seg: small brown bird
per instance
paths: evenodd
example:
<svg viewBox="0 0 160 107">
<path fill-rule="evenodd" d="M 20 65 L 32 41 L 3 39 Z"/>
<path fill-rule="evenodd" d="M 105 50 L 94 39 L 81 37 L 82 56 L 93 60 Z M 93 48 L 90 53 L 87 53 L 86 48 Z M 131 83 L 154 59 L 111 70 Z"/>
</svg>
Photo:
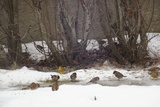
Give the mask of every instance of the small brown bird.
<svg viewBox="0 0 160 107">
<path fill-rule="evenodd" d="M 40 88 L 40 84 L 36 83 L 32 82 L 34 83 L 31 83 L 28 87 L 28 89 L 34 90 L 38 88 L 39 86 Z"/>
<path fill-rule="evenodd" d="M 58 82 L 54 82 L 51 86 L 52 87 L 52 91 L 57 91 L 59 88 Z"/>
<path fill-rule="evenodd" d="M 70 75 L 71 81 L 71 82 L 75 82 L 77 77 L 77 73 L 73 73 Z"/>
<path fill-rule="evenodd" d="M 58 75 L 51 75 L 52 81 L 55 82 L 59 80 L 60 78 L 60 76 Z"/>
<path fill-rule="evenodd" d="M 40 45 L 36 45 L 37 48 L 41 51 L 45 50 L 44 49 L 44 47 Z"/>
<path fill-rule="evenodd" d="M 118 80 L 124 77 L 127 77 L 125 76 L 121 73 L 117 71 L 114 71 L 113 73 L 118 79 Z"/>
<path fill-rule="evenodd" d="M 91 79 L 90 82 L 95 83 L 101 79 L 99 77 L 95 77 Z"/>
</svg>

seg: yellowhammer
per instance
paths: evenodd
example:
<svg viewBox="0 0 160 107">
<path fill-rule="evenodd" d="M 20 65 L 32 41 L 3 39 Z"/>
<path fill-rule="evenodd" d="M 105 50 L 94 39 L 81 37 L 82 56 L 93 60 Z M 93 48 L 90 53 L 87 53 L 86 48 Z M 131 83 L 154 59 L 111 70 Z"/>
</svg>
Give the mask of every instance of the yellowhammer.
<svg viewBox="0 0 160 107">
<path fill-rule="evenodd" d="M 156 71 L 152 71 L 150 75 L 151 75 L 152 78 L 158 78 L 159 77 L 159 73 Z"/>
<path fill-rule="evenodd" d="M 58 68 L 58 72 L 61 73 L 65 73 L 65 70 L 61 67 L 63 66 L 59 66 Z"/>
</svg>

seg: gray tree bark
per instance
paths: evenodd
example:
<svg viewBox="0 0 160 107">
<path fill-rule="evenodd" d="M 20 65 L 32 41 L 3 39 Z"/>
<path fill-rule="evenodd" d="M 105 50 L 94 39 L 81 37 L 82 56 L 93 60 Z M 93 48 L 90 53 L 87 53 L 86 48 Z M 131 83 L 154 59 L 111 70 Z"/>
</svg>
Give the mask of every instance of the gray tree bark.
<svg viewBox="0 0 160 107">
<path fill-rule="evenodd" d="M 21 36 L 19 34 L 19 9 L 18 11 L 19 0 L 5 0 L 3 1 L 4 3 L 4 7 L 5 13 L 7 17 L 6 17 L 8 25 L 7 24 L 8 28 L 6 30 L 7 42 L 9 57 L 10 57 L 12 62 L 16 62 L 16 63 L 20 61 L 21 57 L 22 50 L 21 43 Z"/>
<path fill-rule="evenodd" d="M 0 68 L 6 68 L 9 64 L 9 63 L 6 52 L 5 52 L 3 47 L 0 43 Z"/>
<path fill-rule="evenodd" d="M 124 0 L 113 0 L 113 1 L 115 5 L 115 14 L 110 12 L 107 0 L 103 0 L 101 1 L 97 0 L 97 3 L 99 12 L 100 22 L 105 35 L 108 40 L 109 45 L 112 51 L 112 52 L 120 64 L 125 64 L 129 62 L 132 64 L 133 63 L 137 63 L 143 60 L 144 58 L 147 54 L 147 39 L 146 32 L 149 30 L 146 28 L 150 27 L 150 24 L 147 25 L 145 21 L 146 20 L 143 16 L 142 12 L 143 2 L 145 2 L 146 1 L 136 0 L 137 1 L 133 0 L 128 1 Z M 106 29 L 109 29 L 110 33 L 108 34 L 107 35 Z M 111 17 L 115 17 L 115 20 L 111 19 Z M 119 45 L 115 46 L 115 41 Z M 140 38 L 140 42 L 138 41 L 138 37 Z M 153 1 L 153 9 L 154 7 L 154 0 Z M 114 38 L 118 39 L 116 41 L 113 38 Z M 118 49 L 119 47 L 120 49 L 120 50 Z"/>
</svg>

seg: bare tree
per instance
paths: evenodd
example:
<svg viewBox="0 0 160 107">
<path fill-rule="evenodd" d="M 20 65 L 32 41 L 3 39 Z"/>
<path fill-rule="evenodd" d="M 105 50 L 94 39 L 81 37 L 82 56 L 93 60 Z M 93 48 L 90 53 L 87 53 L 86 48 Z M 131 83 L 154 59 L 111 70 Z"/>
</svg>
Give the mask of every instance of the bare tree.
<svg viewBox="0 0 160 107">
<path fill-rule="evenodd" d="M 2 44 L 0 44 L 0 67 L 3 68 L 7 67 L 9 63 L 6 52 L 4 50 L 4 46 L 3 48 Z"/>
<path fill-rule="evenodd" d="M 45 50 L 43 50 L 44 54 L 48 56 L 51 60 L 53 59 L 56 64 L 56 65 L 60 66 L 58 65 L 66 65 L 66 61 L 65 60 L 58 49 L 57 48 L 53 42 L 54 39 L 57 38 L 57 21 L 58 23 L 57 18 L 57 5 L 58 1 L 56 0 L 49 1 L 37 0 L 32 0 L 32 4 L 31 6 L 35 12 L 39 29 L 41 36 L 42 40 L 44 40 L 47 45 L 49 49 L 48 53 L 47 51 L 46 53 Z M 50 7 L 53 6 L 53 10 L 49 13 L 48 7 Z M 52 23 L 54 26 L 53 25 L 51 30 L 51 17 L 52 19 Z M 43 41 L 42 44 L 43 46 Z M 52 14 L 52 18 L 51 16 Z"/>
<path fill-rule="evenodd" d="M 145 18 L 143 14 L 143 10 L 142 10 L 145 3 L 145 1 L 141 0 L 128 0 L 130 1 L 122 0 L 112 0 L 112 1 L 114 5 L 115 13 L 111 12 L 107 0 L 103 0 L 101 1 L 97 0 L 97 4 L 99 12 L 101 25 L 103 29 L 105 35 L 108 40 L 108 42 L 113 54 L 116 58 L 118 62 L 122 64 L 133 63 L 137 63 L 143 60 L 147 54 L 147 38 L 146 34 L 151 24 L 153 16 L 154 10 L 154 0 L 151 0 L 152 8 L 153 9 L 152 11 L 151 18 L 150 16 L 149 20 Z M 109 32 L 106 31 L 106 29 L 109 29 Z"/>
<path fill-rule="evenodd" d="M 63 42 L 63 46 L 65 50 L 64 51 L 70 63 L 73 61 L 81 62 L 83 58 L 83 57 L 86 53 L 87 41 L 88 41 L 89 31 L 91 27 L 93 19 L 94 9 L 95 9 L 94 2 L 95 1 L 89 2 L 91 3 L 90 5 L 85 2 L 87 1 L 82 0 L 78 0 L 73 4 L 71 5 L 76 5 L 76 7 L 75 9 L 69 5 L 71 7 L 67 7 L 67 1 L 61 0 L 59 1 L 60 13 L 61 28 L 63 32 L 64 32 L 62 36 L 61 35 Z M 72 13 L 69 12 L 72 10 L 74 10 L 74 12 Z M 81 24 L 81 29 L 79 25 L 79 24 Z M 81 41 L 78 41 L 78 39 L 81 39 Z M 81 34 L 80 32 L 81 30 Z M 93 9 L 90 9 L 91 8 Z"/>
<path fill-rule="evenodd" d="M 3 39 L 1 37 L 0 44 L 0 67 L 5 67 L 9 64 L 8 61 L 7 55 L 5 51 L 4 50 L 4 46 L 3 48 L 2 41 Z M 3 7 L 3 5 L 1 1 L 0 3 L 0 11 L 2 11 Z M 1 29 L 2 27 L 1 19 L 0 20 L 0 32 L 3 30 Z"/>
<path fill-rule="evenodd" d="M 18 11 L 19 0 L 3 0 L 4 13 L 6 17 L 7 23 L 7 28 L 3 27 L 3 29 L 2 29 L 5 34 L 6 34 L 7 40 L 7 44 L 9 56 L 10 57 L 12 62 L 16 62 L 16 63 L 20 61 L 21 57 L 22 48 L 21 47 L 21 36 L 19 34 L 19 9 Z"/>
</svg>

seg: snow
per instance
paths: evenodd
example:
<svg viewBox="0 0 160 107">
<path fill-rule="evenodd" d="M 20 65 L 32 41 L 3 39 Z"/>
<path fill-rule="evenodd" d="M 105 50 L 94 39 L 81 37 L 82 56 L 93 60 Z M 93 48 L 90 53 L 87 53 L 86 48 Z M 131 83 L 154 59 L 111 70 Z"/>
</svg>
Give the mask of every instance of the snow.
<svg viewBox="0 0 160 107">
<path fill-rule="evenodd" d="M 151 57 L 155 57 L 156 58 L 160 57 L 160 34 L 159 33 L 150 33 L 148 34 L 148 38 L 152 40 L 149 41 L 149 43 L 148 43 L 148 50 L 149 50 L 149 54 Z M 152 38 L 153 36 L 154 38 Z M 154 36 L 155 36 L 155 37 Z M 151 39 L 152 38 L 152 39 Z"/>
<path fill-rule="evenodd" d="M 22 44 L 22 51 L 25 52 L 29 52 L 31 56 L 30 57 L 31 59 L 39 61 L 42 60 L 46 59 L 45 58 L 44 54 L 40 53 L 35 47 L 34 42 L 30 42 L 32 43 L 28 43 Z M 35 41 L 36 46 L 37 45 L 44 46 L 44 50 L 47 52 L 48 52 L 46 43 L 43 41 Z M 27 50 L 26 48 L 27 45 Z"/>
<path fill-rule="evenodd" d="M 48 48 L 48 47 L 44 41 L 36 41 L 34 42 L 22 44 L 22 51 L 25 52 L 29 52 L 31 56 L 29 57 L 32 59 L 37 61 L 37 62 L 41 60 L 44 60 L 45 58 L 44 54 L 42 53 L 44 52 L 41 53 L 36 49 L 34 43 L 37 45 L 44 46 L 44 50 L 47 52 L 49 51 Z M 99 46 L 97 41 L 93 39 L 92 40 L 88 40 L 87 43 L 88 44 L 86 48 L 86 50 L 95 50 L 93 49 L 99 50 Z M 61 41 L 53 41 L 53 43 L 56 47 L 58 50 L 62 51 L 63 49 Z M 5 51 L 7 52 L 7 50 L 5 47 Z M 81 40 L 78 40 L 79 43 Z M 27 50 L 26 48 L 27 45 Z"/>
<path fill-rule="evenodd" d="M 160 95 L 160 86 L 153 83 L 159 83 L 159 80 L 152 80 L 148 74 L 146 70 L 131 71 L 127 71 L 122 69 L 104 68 L 100 70 L 94 69 L 82 69 L 74 71 L 70 73 L 64 74 L 60 74 L 56 72 L 41 72 L 33 70 L 24 67 L 16 70 L 0 70 L 0 107 L 39 107 L 47 107 L 51 106 L 60 107 L 68 106 L 73 107 L 77 106 L 80 107 L 91 107 L 89 106 L 96 107 L 98 106 L 105 107 L 107 106 L 112 107 L 160 107 L 160 101 L 159 103 Z M 77 77 L 78 82 L 74 83 L 68 83 L 60 85 L 59 90 L 57 91 L 52 91 L 48 84 L 40 82 L 40 80 L 44 80 L 51 79 L 50 76 L 52 74 L 60 75 L 60 81 L 69 80 L 69 76 L 74 72 L 78 73 L 77 74 L 78 78 Z M 20 90 L 33 82 L 38 82 L 42 86 L 36 90 Z M 129 83 L 130 81 L 134 82 L 135 81 L 143 81 L 143 80 L 153 84 L 146 85 L 140 86 L 132 84 L 130 85 L 123 85 L 127 82 Z M 122 80 L 118 81 L 116 77 L 112 74 L 114 70 L 118 70 L 128 77 L 122 79 Z M 98 75 L 100 78 L 99 84 L 93 84 L 91 83 L 87 84 L 90 79 Z M 108 82 L 111 85 L 107 85 Z"/>
<path fill-rule="evenodd" d="M 82 84 L 84 85 L 89 82 L 92 78 L 97 76 L 101 78 L 100 79 L 99 83 L 103 85 L 104 84 L 111 82 L 113 86 L 119 84 L 115 83 L 115 84 L 113 83 L 114 81 L 117 82 L 117 78 L 113 75 L 113 71 L 116 70 L 122 73 L 128 77 L 122 78 L 124 79 L 120 81 L 126 81 L 132 80 L 130 82 L 135 81 L 141 81 L 145 80 L 146 81 L 151 79 L 150 75 L 149 75 L 147 70 L 140 70 L 136 71 L 132 70 L 133 71 L 129 71 L 122 69 L 118 69 L 108 68 L 102 67 L 100 70 L 96 69 L 82 69 L 78 70 L 65 74 L 60 74 L 56 72 L 41 72 L 33 70 L 28 69 L 27 67 L 23 67 L 23 68 L 15 70 L 0 70 L 0 89 L 6 89 L 4 88 L 19 86 L 24 85 L 28 85 L 33 82 L 38 82 L 47 80 L 51 80 L 51 75 L 59 75 L 60 77 L 60 81 L 65 81 L 70 79 L 70 75 L 74 72 L 76 72 L 78 77 L 77 78 L 78 82 L 79 80 L 78 84 Z M 129 82 L 127 84 L 131 84 Z M 105 83 L 103 82 L 108 81 Z"/>
<path fill-rule="evenodd" d="M 16 91 L 4 91 L 0 93 L 0 107 L 51 107 L 49 106 L 56 107 L 62 107 L 66 106 L 75 107 L 99 107 L 97 106 L 103 107 L 107 107 L 105 106 L 112 107 L 160 107 L 160 103 L 159 101 L 160 97 L 160 93 L 156 93 L 160 90 L 160 87 L 158 86 L 145 87 L 129 86 L 109 87 L 107 87 L 99 85 L 80 86 L 72 85 L 62 85 L 58 91 L 54 91 L 54 92 L 49 88 L 41 88 L 37 90 L 33 91 L 29 90 L 25 91 L 20 90 Z"/>
<path fill-rule="evenodd" d="M 149 40 L 148 47 L 148 51 L 150 56 L 154 58 L 160 57 L 160 42 L 159 44 L 160 38 L 160 33 L 147 33 L 148 39 L 150 39 L 152 40 Z M 25 45 L 24 44 L 22 45 L 23 51 L 24 52 L 28 51 L 31 55 L 30 58 L 31 58 L 38 61 L 42 60 L 46 59 L 45 58 L 44 54 L 40 53 L 35 47 L 33 42 L 29 43 L 25 43 Z M 99 46 L 98 42 L 94 39 L 90 39 L 92 40 L 88 40 L 87 43 L 88 44 L 86 48 L 86 50 L 99 50 Z M 44 49 L 47 53 L 49 51 L 45 42 L 43 41 L 35 41 L 35 44 L 38 45 L 43 46 L 44 44 Z M 58 50 L 62 51 L 63 49 L 61 41 L 53 41 L 53 43 L 56 47 Z M 103 39 L 104 42 L 105 40 L 107 44 L 107 40 L 106 39 Z M 25 46 L 26 45 L 28 50 L 27 51 Z M 82 40 L 78 40 L 79 43 Z"/>
<path fill-rule="evenodd" d="M 10 70 L 0 69 L 0 107 L 58 107 L 62 107 L 66 106 L 73 107 L 99 107 L 97 106 L 104 107 L 160 107 L 160 77 L 156 80 L 152 79 L 148 73 L 147 69 L 141 69 L 137 68 L 131 69 L 120 69 L 110 66 L 110 63 L 106 61 L 101 67 L 96 67 L 89 69 L 81 69 L 64 74 L 60 74 L 56 72 L 42 72 L 30 69 L 26 67 L 22 67 L 21 69 L 14 70 Z M 158 33 L 157 36 L 151 40 L 149 42 L 148 48 L 149 52 L 152 57 L 160 57 L 160 37 Z M 60 82 L 67 81 L 59 86 L 59 91 L 52 91 L 51 87 L 49 87 L 50 83 L 41 82 L 47 80 L 51 80 L 50 75 L 60 75 Z M 32 42 L 24 44 L 28 47 L 28 50 L 31 54 L 31 58 L 38 60 L 44 59 L 44 55 L 37 51 Z M 33 82 L 40 83 L 40 87 L 36 90 L 21 90 Z M 93 40 L 88 42 L 87 50 L 99 49 L 97 41 Z M 118 79 L 112 74 L 115 70 L 120 72 L 126 76 L 127 76 L 118 81 Z M 77 82 L 74 83 L 70 82 L 70 76 L 73 72 L 77 72 Z M 88 83 L 92 78 L 97 76 L 101 78 L 96 84 L 92 83 Z M 36 41 L 36 44 L 42 45 L 42 41 Z M 149 38 L 153 37 L 154 34 L 149 33 Z M 25 53 L 25 47 L 23 44 L 23 50 Z M 47 47 L 44 42 L 45 51 Z M 58 43 L 54 41 L 54 44 L 58 44 Z"/>
<path fill-rule="evenodd" d="M 92 40 L 88 40 L 88 43 L 86 44 L 88 44 L 86 48 L 86 50 L 95 50 L 93 49 L 99 50 L 99 45 L 97 41 L 93 39 Z"/>
</svg>

